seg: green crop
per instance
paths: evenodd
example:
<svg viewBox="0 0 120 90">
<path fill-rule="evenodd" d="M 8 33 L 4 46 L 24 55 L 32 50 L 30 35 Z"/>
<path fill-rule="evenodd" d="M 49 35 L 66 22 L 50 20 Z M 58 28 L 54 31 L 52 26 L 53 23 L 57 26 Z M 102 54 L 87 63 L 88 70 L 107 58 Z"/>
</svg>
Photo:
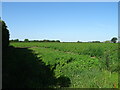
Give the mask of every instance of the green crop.
<svg viewBox="0 0 120 90">
<path fill-rule="evenodd" d="M 49 65 L 51 70 L 54 71 L 55 75 L 56 78 L 60 79 L 60 82 L 62 83 L 65 81 L 62 81 L 61 77 L 65 76 L 69 78 L 70 79 L 70 83 L 69 87 L 76 88 L 113 88 L 115 87 L 114 84 L 118 87 L 118 74 L 117 74 L 119 70 L 118 65 L 118 56 L 117 52 L 118 48 L 118 45 L 114 43 L 48 43 L 30 42 L 26 42 L 28 43 L 23 42 L 20 42 L 16 43 L 12 43 L 10 44 L 16 47 L 27 48 L 29 48 L 31 51 L 32 49 L 39 59 L 40 58 L 47 66 Z M 68 87 L 65 82 L 65 85 L 61 85 L 60 83 L 58 84 L 58 88 L 60 84 L 62 88 L 63 87 Z"/>
</svg>

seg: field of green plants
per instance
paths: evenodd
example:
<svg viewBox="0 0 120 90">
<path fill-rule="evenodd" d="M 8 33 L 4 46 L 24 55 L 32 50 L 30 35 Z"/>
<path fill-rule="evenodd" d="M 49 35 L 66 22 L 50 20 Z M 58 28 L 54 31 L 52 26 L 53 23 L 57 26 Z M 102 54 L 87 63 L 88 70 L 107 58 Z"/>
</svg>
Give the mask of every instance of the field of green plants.
<svg viewBox="0 0 120 90">
<path fill-rule="evenodd" d="M 17 48 L 27 48 L 33 52 L 37 57 L 38 58 L 48 66 L 49 65 L 51 70 L 54 72 L 56 78 L 59 79 L 59 84 L 56 86 L 52 86 L 55 88 L 60 87 L 79 88 L 118 88 L 118 74 L 119 70 L 118 65 L 118 44 L 116 43 L 69 43 L 45 42 L 39 43 L 41 42 L 13 42 L 9 44 Z M 67 77 L 66 80 L 59 77 Z"/>
</svg>

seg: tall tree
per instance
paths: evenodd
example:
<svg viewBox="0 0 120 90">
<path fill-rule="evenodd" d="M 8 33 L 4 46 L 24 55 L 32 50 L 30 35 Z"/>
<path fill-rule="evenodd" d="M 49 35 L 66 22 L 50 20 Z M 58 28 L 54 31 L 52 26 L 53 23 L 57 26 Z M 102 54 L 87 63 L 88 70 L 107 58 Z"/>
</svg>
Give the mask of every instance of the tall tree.
<svg viewBox="0 0 120 90">
<path fill-rule="evenodd" d="M 29 39 L 24 39 L 24 42 L 29 42 Z"/>
<path fill-rule="evenodd" d="M 9 44 L 9 30 L 8 30 L 5 22 L 1 20 L 0 21 L 0 29 L 2 29 L 2 48 L 4 49 L 8 48 Z"/>
<path fill-rule="evenodd" d="M 118 38 L 114 37 L 111 39 L 111 42 L 116 43 L 117 39 Z"/>
<path fill-rule="evenodd" d="M 14 42 L 19 42 L 19 39 L 15 39 Z"/>
</svg>

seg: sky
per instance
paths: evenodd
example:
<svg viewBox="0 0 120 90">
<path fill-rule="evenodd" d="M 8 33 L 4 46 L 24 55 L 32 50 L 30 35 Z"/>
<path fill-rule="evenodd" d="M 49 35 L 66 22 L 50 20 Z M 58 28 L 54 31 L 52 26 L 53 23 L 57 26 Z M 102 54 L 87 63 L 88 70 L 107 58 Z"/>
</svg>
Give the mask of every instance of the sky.
<svg viewBox="0 0 120 90">
<path fill-rule="evenodd" d="M 102 41 L 111 40 L 112 37 L 117 37 L 118 35 L 118 3 L 116 2 L 2 2 L 2 18 L 6 23 L 10 32 L 10 39 L 16 39 L 23 40 L 27 38 L 27 39 L 32 40 L 41 40 L 45 39 L 54 40 L 59 40 L 63 42 L 90 41 Z"/>
</svg>

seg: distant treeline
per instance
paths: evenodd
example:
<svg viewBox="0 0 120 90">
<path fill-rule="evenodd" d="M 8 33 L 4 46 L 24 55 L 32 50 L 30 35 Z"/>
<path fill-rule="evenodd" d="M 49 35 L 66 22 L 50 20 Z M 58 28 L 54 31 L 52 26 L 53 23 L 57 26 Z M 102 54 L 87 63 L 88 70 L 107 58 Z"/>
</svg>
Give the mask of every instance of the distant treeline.
<svg viewBox="0 0 120 90">
<path fill-rule="evenodd" d="M 19 39 L 15 39 L 13 40 L 13 39 L 8 41 L 13 42 L 60 42 L 60 40 L 34 40 L 24 39 L 24 41 L 20 41 Z M 110 41 L 106 41 L 102 42 L 98 41 L 89 41 L 87 42 L 77 41 L 77 43 L 113 43 Z M 63 41 L 63 43 L 64 43 L 64 42 Z M 72 42 L 71 41 L 71 43 L 72 43 Z"/>
<path fill-rule="evenodd" d="M 5 49 L 9 47 L 9 42 L 60 42 L 60 40 L 34 40 L 24 39 L 24 41 L 19 41 L 21 40 L 17 39 L 12 40 L 14 39 L 10 40 L 9 39 L 10 36 L 9 31 L 5 22 L 0 19 L 0 29 L 2 29 L 2 48 L 4 52 L 4 48 Z M 120 43 L 120 39 L 119 41 L 117 37 L 114 37 L 110 40 L 108 40 L 103 42 L 97 41 L 93 41 L 87 42 L 77 41 L 77 43 Z M 120 37 L 119 36 L 119 38 L 120 38 Z M 118 41 L 117 42 L 117 40 L 118 40 Z"/>
<path fill-rule="evenodd" d="M 24 39 L 24 41 L 20 41 L 19 39 L 13 39 L 15 40 L 10 40 L 10 42 L 60 42 L 60 40 L 34 40 Z"/>
<path fill-rule="evenodd" d="M 20 41 L 19 39 L 15 39 L 13 40 L 13 39 L 8 41 L 13 42 L 60 42 L 60 40 L 34 40 L 24 39 L 24 41 Z M 112 38 L 111 40 L 103 41 L 105 42 L 97 41 L 89 41 L 87 42 L 77 41 L 77 43 L 116 43 L 117 38 L 116 40 L 116 38 Z M 120 43 L 119 41 L 118 43 Z M 114 41 L 114 39 L 115 39 L 115 40 Z M 112 42 L 112 40 L 113 40 L 113 41 Z M 63 41 L 63 43 L 64 43 L 64 42 Z M 71 43 L 72 43 L 72 42 L 71 41 Z"/>
<path fill-rule="evenodd" d="M 89 42 L 83 42 L 86 43 L 102 43 L 104 42 L 96 41 L 93 41 Z M 84 43 L 81 41 L 76 41 L 79 43 Z"/>
</svg>

